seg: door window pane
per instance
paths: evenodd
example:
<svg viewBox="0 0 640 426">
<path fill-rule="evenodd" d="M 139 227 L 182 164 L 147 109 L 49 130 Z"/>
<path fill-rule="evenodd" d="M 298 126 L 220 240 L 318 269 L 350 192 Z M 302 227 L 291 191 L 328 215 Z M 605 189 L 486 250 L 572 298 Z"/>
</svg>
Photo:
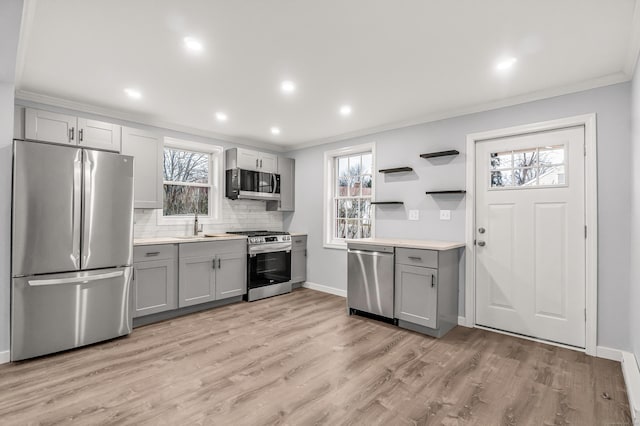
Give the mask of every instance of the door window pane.
<svg viewBox="0 0 640 426">
<path fill-rule="evenodd" d="M 566 145 L 556 145 L 542 146 L 512 151 L 490 153 L 490 188 L 495 189 L 522 188 L 544 186 L 563 186 L 567 184 L 566 175 Z"/>
<path fill-rule="evenodd" d="M 490 154 L 490 165 L 492 170 L 496 170 L 500 169 L 511 168 L 513 167 L 512 156 L 511 150 L 507 152 L 503 152 L 499 153 L 498 152 Z"/>
<path fill-rule="evenodd" d="M 513 182 L 514 186 L 537 186 L 537 180 L 538 168 L 534 167 L 530 168 L 514 169 L 513 172 Z"/>
</svg>

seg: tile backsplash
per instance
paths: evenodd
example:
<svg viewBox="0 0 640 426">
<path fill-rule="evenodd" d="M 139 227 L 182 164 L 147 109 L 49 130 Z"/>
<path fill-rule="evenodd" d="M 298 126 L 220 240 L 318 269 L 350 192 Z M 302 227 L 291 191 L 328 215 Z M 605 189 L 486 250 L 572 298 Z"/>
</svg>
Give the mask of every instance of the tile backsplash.
<svg viewBox="0 0 640 426">
<path fill-rule="evenodd" d="M 203 224 L 203 232 L 220 233 L 231 231 L 256 230 L 260 229 L 267 230 L 283 230 L 283 212 L 265 211 L 265 202 L 257 200 L 231 200 L 223 197 L 221 212 L 221 221 L 214 224 Z M 134 238 L 145 238 L 190 235 L 193 230 L 193 222 L 177 225 L 158 225 L 158 211 L 154 209 L 135 209 Z"/>
</svg>

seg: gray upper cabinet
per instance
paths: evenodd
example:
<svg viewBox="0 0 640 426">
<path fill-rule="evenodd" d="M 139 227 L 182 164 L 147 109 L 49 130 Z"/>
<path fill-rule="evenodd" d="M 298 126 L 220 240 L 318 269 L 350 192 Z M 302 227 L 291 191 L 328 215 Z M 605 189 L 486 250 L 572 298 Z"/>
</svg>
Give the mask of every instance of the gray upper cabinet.
<svg viewBox="0 0 640 426">
<path fill-rule="evenodd" d="M 291 266 L 291 282 L 294 283 L 305 282 L 307 278 L 307 236 L 292 236 Z"/>
<path fill-rule="evenodd" d="M 153 246 L 139 246 L 134 248 L 134 271 L 132 292 L 133 318 L 170 310 L 177 309 L 178 287 L 178 251 L 176 245 L 157 245 Z"/>
<path fill-rule="evenodd" d="M 25 139 L 81 146 L 86 148 L 99 149 L 108 151 L 121 152 L 121 126 L 111 123 L 88 119 L 31 108 L 25 108 Z"/>
<path fill-rule="evenodd" d="M 134 208 L 146 208 L 157 209 L 162 208 L 163 202 L 163 173 L 162 169 L 163 149 L 162 139 L 158 134 L 133 128 L 123 127 L 122 132 L 122 154 L 134 156 Z"/>
<path fill-rule="evenodd" d="M 278 157 L 278 172 L 280 175 L 280 194 L 281 196 L 279 200 L 267 201 L 266 209 L 270 211 L 295 211 L 295 160 L 290 158 Z"/>
<path fill-rule="evenodd" d="M 240 240 L 205 242 L 180 244 L 179 251 L 179 307 L 183 307 L 246 294 L 246 240 Z"/>
<path fill-rule="evenodd" d="M 278 173 L 278 157 L 272 154 L 241 148 L 233 148 L 226 151 L 226 169 L 235 168 L 273 173 Z"/>
</svg>

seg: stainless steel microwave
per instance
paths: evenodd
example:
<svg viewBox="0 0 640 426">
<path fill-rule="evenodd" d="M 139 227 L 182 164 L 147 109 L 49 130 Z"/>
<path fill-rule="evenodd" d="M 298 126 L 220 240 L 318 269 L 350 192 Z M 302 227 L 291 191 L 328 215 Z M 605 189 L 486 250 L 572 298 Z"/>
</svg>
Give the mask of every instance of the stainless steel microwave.
<svg viewBox="0 0 640 426">
<path fill-rule="evenodd" d="M 236 168 L 226 170 L 226 197 L 232 199 L 280 200 L 280 175 L 275 173 L 261 172 Z"/>
</svg>

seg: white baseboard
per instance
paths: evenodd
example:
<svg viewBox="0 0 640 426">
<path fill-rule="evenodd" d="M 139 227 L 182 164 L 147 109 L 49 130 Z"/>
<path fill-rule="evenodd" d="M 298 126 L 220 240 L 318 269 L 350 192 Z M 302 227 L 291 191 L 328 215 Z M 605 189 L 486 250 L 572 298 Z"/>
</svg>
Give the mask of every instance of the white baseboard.
<svg viewBox="0 0 640 426">
<path fill-rule="evenodd" d="M 619 362 L 623 361 L 622 360 L 623 352 L 617 349 L 601 346 L 596 346 L 596 357 L 607 359 Z"/>
<path fill-rule="evenodd" d="M 640 426 L 640 370 L 636 361 L 636 359 L 633 353 L 625 352 L 621 352 L 622 356 L 622 370 L 626 386 L 633 425 Z"/>
<path fill-rule="evenodd" d="M 458 325 L 461 326 L 467 327 L 466 318 L 467 317 L 459 316 L 458 317 Z"/>
<path fill-rule="evenodd" d="M 9 363 L 10 361 L 10 351 L 4 351 L 0 352 L 0 364 Z"/>
<path fill-rule="evenodd" d="M 302 287 L 307 288 L 314 290 L 339 296 L 347 298 L 347 294 L 346 290 L 339 289 L 319 284 L 306 281 L 308 282 L 303 283 Z"/>
</svg>

